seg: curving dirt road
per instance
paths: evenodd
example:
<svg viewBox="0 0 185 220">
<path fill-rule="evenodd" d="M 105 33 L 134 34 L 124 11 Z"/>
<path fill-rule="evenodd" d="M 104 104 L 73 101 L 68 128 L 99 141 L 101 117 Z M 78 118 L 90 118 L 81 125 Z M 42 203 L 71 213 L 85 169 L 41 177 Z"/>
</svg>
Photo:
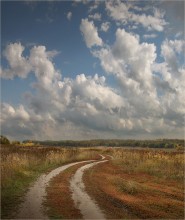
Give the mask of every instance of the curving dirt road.
<svg viewBox="0 0 185 220">
<path fill-rule="evenodd" d="M 38 179 L 30 189 L 23 199 L 23 203 L 21 204 L 20 208 L 16 217 L 16 219 L 48 219 L 48 218 L 44 211 L 42 204 L 43 200 L 46 195 L 46 188 L 49 182 L 52 178 L 68 168 L 77 164 L 88 162 L 93 162 L 96 160 L 85 160 L 87 161 L 83 161 L 71 163 L 60 167 L 56 169 L 55 169 L 48 174 L 47 175 L 45 174 L 41 175 Z"/>
<path fill-rule="evenodd" d="M 100 163 L 103 163 L 109 161 L 107 160 L 101 160 L 103 161 L 94 162 L 83 166 L 78 169 L 72 179 L 71 178 L 70 186 L 72 193 L 72 197 L 75 203 L 76 208 L 80 209 L 81 213 L 82 214 L 84 219 L 105 219 L 104 213 L 102 212 L 98 206 L 85 191 L 85 186 L 82 179 L 84 171 Z M 106 158 L 102 156 L 102 159 Z"/>
</svg>

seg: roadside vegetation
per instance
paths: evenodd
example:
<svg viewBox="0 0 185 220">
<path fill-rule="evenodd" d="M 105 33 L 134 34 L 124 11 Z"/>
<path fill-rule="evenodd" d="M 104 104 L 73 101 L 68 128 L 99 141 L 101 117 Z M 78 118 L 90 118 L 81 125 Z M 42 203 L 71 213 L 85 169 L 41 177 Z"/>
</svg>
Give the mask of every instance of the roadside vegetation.
<svg viewBox="0 0 185 220">
<path fill-rule="evenodd" d="M 174 180 L 183 182 L 184 176 L 184 153 L 182 152 L 174 151 L 156 150 L 146 149 L 148 150 L 126 149 L 112 149 L 112 154 L 115 159 L 113 162 L 114 164 L 119 166 L 124 170 L 127 172 L 137 173 L 140 172 L 148 174 L 165 179 L 174 179 Z"/>
</svg>

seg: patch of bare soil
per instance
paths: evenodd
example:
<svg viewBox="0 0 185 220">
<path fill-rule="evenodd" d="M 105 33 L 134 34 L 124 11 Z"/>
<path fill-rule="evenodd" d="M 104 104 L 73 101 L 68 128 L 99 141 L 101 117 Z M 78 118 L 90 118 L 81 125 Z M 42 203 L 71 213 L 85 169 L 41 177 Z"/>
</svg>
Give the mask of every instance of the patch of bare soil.
<svg viewBox="0 0 185 220">
<path fill-rule="evenodd" d="M 146 219 L 148 218 L 153 219 L 184 219 L 184 197 L 183 186 L 179 187 L 179 183 L 176 181 L 168 181 L 162 180 L 150 175 L 141 173 L 127 173 L 118 166 L 109 162 L 104 164 L 100 164 L 98 167 L 94 167 L 86 171 L 84 175 L 83 180 L 85 184 L 87 193 L 96 200 L 100 208 L 106 211 L 105 213 L 108 219 Z"/>
</svg>

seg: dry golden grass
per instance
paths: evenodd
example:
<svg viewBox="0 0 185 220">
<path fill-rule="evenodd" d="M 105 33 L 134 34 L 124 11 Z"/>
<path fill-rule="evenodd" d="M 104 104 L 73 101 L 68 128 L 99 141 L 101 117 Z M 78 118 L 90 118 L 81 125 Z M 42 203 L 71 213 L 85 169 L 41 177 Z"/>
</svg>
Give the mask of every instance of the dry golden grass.
<svg viewBox="0 0 185 220">
<path fill-rule="evenodd" d="M 184 152 L 157 150 L 151 150 L 153 149 L 145 150 L 118 149 L 114 149 L 112 150 L 112 154 L 115 159 L 116 160 L 114 162 L 118 165 L 122 166 L 122 168 L 129 172 L 142 172 L 150 174 L 156 176 L 168 179 L 176 179 L 182 181 L 183 181 L 184 177 Z"/>
<path fill-rule="evenodd" d="M 2 146 L 1 149 L 1 171 L 2 183 L 1 181 L 2 186 L 5 186 L 10 179 L 11 179 L 18 173 L 28 174 L 30 172 L 37 170 L 45 170 L 46 167 L 52 167 L 57 165 L 66 163 L 74 161 L 79 161 L 85 159 L 90 159 L 94 157 L 94 152 L 83 149 L 77 148 L 68 148 L 40 147 L 42 146 L 36 147 L 29 147 L 11 146 Z"/>
</svg>

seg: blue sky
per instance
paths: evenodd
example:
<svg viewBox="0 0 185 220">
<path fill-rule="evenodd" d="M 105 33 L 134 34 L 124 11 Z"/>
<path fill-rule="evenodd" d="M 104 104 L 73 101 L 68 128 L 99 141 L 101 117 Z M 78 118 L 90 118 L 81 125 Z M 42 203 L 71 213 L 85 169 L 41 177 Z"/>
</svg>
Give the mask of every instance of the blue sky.
<svg viewBox="0 0 185 220">
<path fill-rule="evenodd" d="M 185 75 L 184 64 L 184 1 L 144 1 L 140 2 L 128 1 L 84 1 L 1 1 L 1 8 L 1 89 L 1 133 L 12 139 L 82 139 L 105 138 L 172 138 L 184 138 L 184 129 L 183 116 L 185 112 L 183 97 Z"/>
</svg>

